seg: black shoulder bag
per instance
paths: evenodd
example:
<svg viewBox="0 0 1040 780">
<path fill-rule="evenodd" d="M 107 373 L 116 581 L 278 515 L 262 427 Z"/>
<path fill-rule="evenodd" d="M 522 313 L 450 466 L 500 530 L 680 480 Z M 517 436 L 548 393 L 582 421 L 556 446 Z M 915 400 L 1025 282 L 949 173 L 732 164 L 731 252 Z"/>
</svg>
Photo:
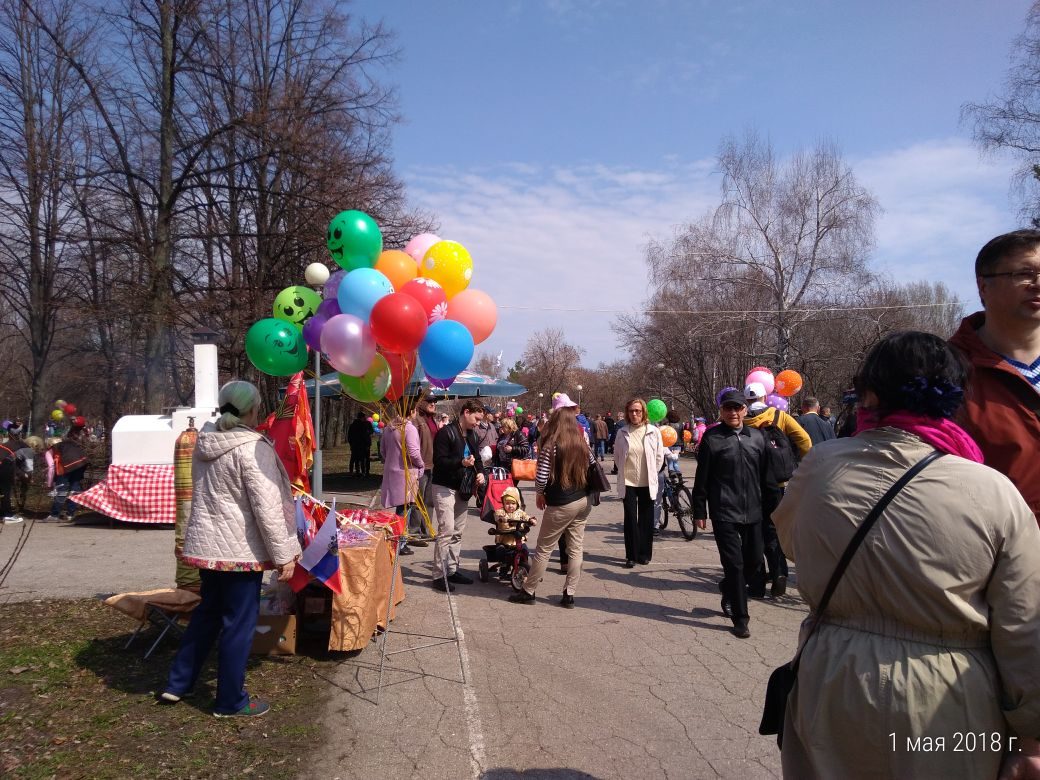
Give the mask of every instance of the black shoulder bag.
<svg viewBox="0 0 1040 780">
<path fill-rule="evenodd" d="M 793 659 L 773 671 L 768 682 L 759 733 L 763 735 L 777 735 L 777 745 L 782 748 L 783 728 L 788 698 L 795 685 L 801 655 L 822 620 L 830 600 L 848 565 L 869 531 L 892 499 L 919 473 L 931 463 L 946 453 L 934 451 L 910 468 L 884 495 L 873 508 L 859 527 L 841 557 L 828 583 L 808 635 Z"/>
</svg>

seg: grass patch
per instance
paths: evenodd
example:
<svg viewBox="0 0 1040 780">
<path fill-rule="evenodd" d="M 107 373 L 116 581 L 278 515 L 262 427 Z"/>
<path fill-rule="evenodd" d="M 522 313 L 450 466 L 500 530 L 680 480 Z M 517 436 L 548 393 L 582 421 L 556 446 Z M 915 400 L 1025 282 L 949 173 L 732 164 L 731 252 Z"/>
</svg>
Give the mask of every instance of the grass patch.
<svg viewBox="0 0 1040 780">
<path fill-rule="evenodd" d="M 153 695 L 163 684 L 177 644 L 169 639 L 146 661 L 141 657 L 155 636 L 150 631 L 127 650 L 122 649 L 135 625 L 126 617 L 94 600 L 13 603 L 0 607 L 0 778 L 128 778 L 206 778 L 245 774 L 258 778 L 291 777 L 299 775 L 298 756 L 321 737 L 321 727 L 315 723 L 324 690 L 320 675 L 330 675 L 337 661 L 306 656 L 252 656 L 246 681 L 250 692 L 272 702 L 272 711 L 263 718 L 246 720 L 216 719 L 209 713 L 216 687 L 214 650 L 194 696 L 175 706 L 156 706 Z"/>
</svg>

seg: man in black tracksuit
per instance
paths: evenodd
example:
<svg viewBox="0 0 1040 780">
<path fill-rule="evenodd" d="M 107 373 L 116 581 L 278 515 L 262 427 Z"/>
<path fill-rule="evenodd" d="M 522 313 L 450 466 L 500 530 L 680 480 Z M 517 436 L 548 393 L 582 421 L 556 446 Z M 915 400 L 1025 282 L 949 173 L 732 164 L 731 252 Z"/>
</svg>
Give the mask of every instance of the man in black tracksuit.
<svg viewBox="0 0 1040 780">
<path fill-rule="evenodd" d="M 763 552 L 762 529 L 762 497 L 766 479 L 766 438 L 759 430 L 742 424 L 748 410 L 741 391 L 733 390 L 723 395 L 721 401 L 722 423 L 705 431 L 698 449 L 698 460 L 693 493 L 693 514 L 701 529 L 705 527 L 709 511 L 724 573 L 722 611 L 733 619 L 733 634 L 741 638 L 750 637 L 747 598 L 747 578 L 758 576 Z"/>
</svg>

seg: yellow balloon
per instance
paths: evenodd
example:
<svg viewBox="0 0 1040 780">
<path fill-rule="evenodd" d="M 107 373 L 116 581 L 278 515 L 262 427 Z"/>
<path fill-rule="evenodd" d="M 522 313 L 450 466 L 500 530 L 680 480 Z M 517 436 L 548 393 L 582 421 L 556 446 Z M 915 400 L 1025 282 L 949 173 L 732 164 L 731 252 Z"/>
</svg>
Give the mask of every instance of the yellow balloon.
<svg viewBox="0 0 1040 780">
<path fill-rule="evenodd" d="M 372 420 L 375 422 L 379 422 L 380 418 L 380 416 L 377 412 L 372 415 Z"/>
<path fill-rule="evenodd" d="M 468 287 L 472 276 L 473 266 L 472 260 L 466 248 L 455 241 L 439 241 L 430 247 L 425 254 L 420 267 L 420 276 L 431 279 L 441 285 L 449 299 Z"/>
</svg>

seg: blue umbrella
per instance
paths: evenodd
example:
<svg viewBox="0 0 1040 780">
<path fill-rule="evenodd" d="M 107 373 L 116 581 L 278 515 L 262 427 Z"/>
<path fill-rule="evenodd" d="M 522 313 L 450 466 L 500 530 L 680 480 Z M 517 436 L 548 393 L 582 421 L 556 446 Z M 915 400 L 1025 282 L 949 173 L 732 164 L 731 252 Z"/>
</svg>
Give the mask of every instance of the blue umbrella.
<svg viewBox="0 0 1040 780">
<path fill-rule="evenodd" d="M 428 390 L 434 395 L 446 398 L 451 397 L 509 397 L 519 395 L 526 392 L 527 388 L 509 381 L 467 371 L 461 372 L 451 386 L 444 390 L 430 387 L 420 366 L 415 373 L 404 394 L 413 396 Z M 321 376 L 321 397 L 325 398 L 341 396 L 338 372 L 331 372 Z M 309 398 L 314 398 L 314 379 L 303 382 Z"/>
</svg>

